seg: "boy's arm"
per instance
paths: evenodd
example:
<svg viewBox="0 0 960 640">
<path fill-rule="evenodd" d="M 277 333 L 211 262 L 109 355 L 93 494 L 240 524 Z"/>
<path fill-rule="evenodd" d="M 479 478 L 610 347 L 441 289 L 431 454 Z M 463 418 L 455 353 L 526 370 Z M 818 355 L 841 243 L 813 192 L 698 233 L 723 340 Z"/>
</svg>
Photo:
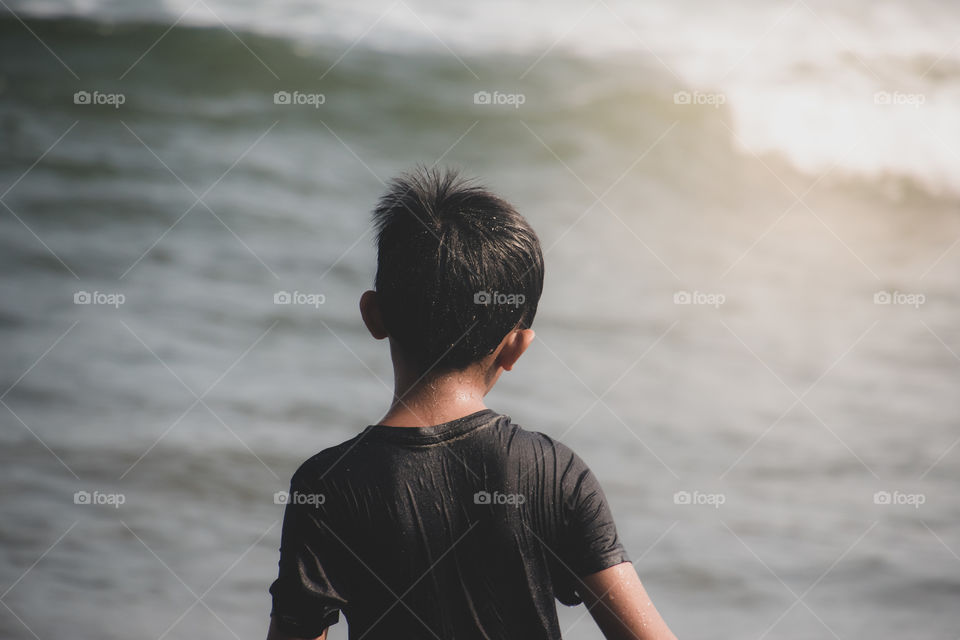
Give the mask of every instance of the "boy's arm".
<svg viewBox="0 0 960 640">
<path fill-rule="evenodd" d="M 677 640 L 670 630 L 649 598 L 631 562 L 625 562 L 580 579 L 583 585 L 578 591 L 588 609 L 607 640 Z"/>
<path fill-rule="evenodd" d="M 270 626 L 269 625 L 267 640 L 303 640 L 283 634 L 277 627 L 274 618 L 271 617 Z M 313 640 L 326 640 L 328 629 L 325 629 L 322 633 Z"/>
</svg>

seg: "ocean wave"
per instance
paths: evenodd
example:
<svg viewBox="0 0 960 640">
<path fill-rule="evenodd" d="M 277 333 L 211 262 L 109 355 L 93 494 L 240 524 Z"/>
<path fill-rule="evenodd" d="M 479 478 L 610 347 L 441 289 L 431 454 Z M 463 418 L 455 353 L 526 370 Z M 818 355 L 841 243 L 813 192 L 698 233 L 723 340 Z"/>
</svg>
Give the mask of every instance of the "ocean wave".
<svg viewBox="0 0 960 640">
<path fill-rule="evenodd" d="M 720 74 L 734 50 L 708 56 L 695 41 L 687 52 L 665 44 L 663 51 L 605 53 L 599 43 L 587 55 L 574 44 L 559 45 L 543 58 L 534 57 L 536 32 L 520 47 L 469 47 L 461 33 L 443 31 L 469 54 L 419 44 L 371 35 L 347 45 L 357 21 L 347 15 L 333 21 L 306 21 L 312 28 L 328 30 L 303 37 L 260 23 L 252 30 L 228 30 L 222 26 L 182 26 L 204 20 L 186 20 L 171 29 L 164 15 L 150 14 L 145 7 L 105 19 L 95 5 L 90 11 L 61 6 L 59 10 L 101 17 L 97 19 L 62 17 L 31 21 L 33 32 L 83 80 L 72 84 L 81 89 L 97 83 L 103 91 L 125 89 L 130 95 L 123 114 L 138 114 L 157 122 L 183 120 L 185 126 L 234 128 L 272 111 L 310 126 L 316 119 L 316 110 L 279 111 L 273 97 L 277 91 L 312 90 L 340 99 L 328 99 L 324 112 L 348 117 L 367 113 L 361 102 L 397 108 L 428 95 L 432 99 L 416 111 L 395 113 L 400 127 L 405 117 L 442 119 L 458 111 L 474 109 L 469 100 L 477 90 L 497 89 L 526 95 L 523 118 L 560 118 L 579 111 L 587 127 L 602 128 L 629 108 L 633 118 L 704 128 L 698 138 L 706 145 L 721 137 L 734 152 L 766 159 L 775 156 L 804 174 L 866 182 L 884 190 L 901 179 L 933 194 L 953 198 L 960 194 L 960 178 L 955 170 L 960 128 L 956 113 L 960 90 L 956 76 L 939 72 L 958 64 L 949 51 L 935 59 L 929 51 L 907 50 L 901 36 L 873 66 L 854 52 L 835 46 L 825 53 L 800 50 L 790 59 L 736 65 Z M 34 75 L 30 107 L 57 106 L 54 87 L 64 87 L 64 69 L 38 48 L 39 59 L 28 63 Z M 9 50 L 39 46 L 16 18 L 0 17 L 0 31 Z M 9 81 L 4 95 L 15 101 L 32 87 Z M 55 5 L 30 6 L 32 14 L 53 11 Z M 190 118 L 182 119 L 184 101 L 190 100 Z M 233 21 L 248 26 L 241 10 Z M 384 47 L 396 50 L 385 58 Z"/>
</svg>

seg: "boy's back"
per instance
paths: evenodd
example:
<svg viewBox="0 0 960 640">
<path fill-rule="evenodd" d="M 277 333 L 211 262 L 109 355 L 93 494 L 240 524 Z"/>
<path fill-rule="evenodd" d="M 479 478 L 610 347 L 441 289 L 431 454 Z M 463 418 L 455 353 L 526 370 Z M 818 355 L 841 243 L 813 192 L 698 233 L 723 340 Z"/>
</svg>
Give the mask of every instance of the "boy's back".
<svg viewBox="0 0 960 640">
<path fill-rule="evenodd" d="M 600 486 L 582 460 L 568 448 L 546 436 L 521 429 L 506 417 L 485 409 L 445 424 L 420 428 L 373 425 L 353 439 L 319 453 L 302 465 L 293 478 L 283 534 L 280 576 L 271 588 L 275 598 L 274 616 L 299 637 L 315 637 L 336 620 L 340 609 L 348 619 L 351 638 L 560 638 L 554 599 L 569 604 L 579 604 L 575 579 L 627 561 Z"/>
</svg>

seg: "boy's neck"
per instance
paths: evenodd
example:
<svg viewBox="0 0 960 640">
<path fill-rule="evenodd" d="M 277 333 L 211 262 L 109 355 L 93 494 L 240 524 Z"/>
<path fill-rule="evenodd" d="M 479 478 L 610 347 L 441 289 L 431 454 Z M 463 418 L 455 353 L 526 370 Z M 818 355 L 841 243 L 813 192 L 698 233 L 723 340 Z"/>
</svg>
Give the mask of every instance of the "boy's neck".
<svg viewBox="0 0 960 640">
<path fill-rule="evenodd" d="M 457 372 L 418 382 L 414 386 L 404 385 L 402 380 L 396 379 L 396 389 L 390 409 L 378 424 L 399 427 L 423 427 L 446 423 L 482 410 L 486 409 L 483 399 L 488 389 L 483 382 L 461 372 Z"/>
</svg>

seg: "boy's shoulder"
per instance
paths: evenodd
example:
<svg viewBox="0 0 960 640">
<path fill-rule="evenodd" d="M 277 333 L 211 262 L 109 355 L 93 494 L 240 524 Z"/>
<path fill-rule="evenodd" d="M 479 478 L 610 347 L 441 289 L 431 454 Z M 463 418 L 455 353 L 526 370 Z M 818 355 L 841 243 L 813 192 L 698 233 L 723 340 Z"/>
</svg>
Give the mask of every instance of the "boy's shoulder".
<svg viewBox="0 0 960 640">
<path fill-rule="evenodd" d="M 374 461 L 370 459 L 368 445 L 374 444 L 379 439 L 368 437 L 372 428 L 368 426 L 356 435 L 338 444 L 319 451 L 302 463 L 293 475 L 292 484 L 301 486 L 328 478 L 332 479 L 358 471 L 362 471 L 362 467 Z M 491 430 L 487 436 L 502 445 L 504 454 L 526 457 L 550 458 L 554 461 L 565 465 L 579 461 L 579 456 L 567 445 L 544 433 L 528 429 L 514 422 L 510 416 L 497 413 L 484 427 Z"/>
<path fill-rule="evenodd" d="M 508 416 L 503 416 L 505 420 L 505 433 L 512 445 L 518 442 L 541 451 L 549 451 L 559 458 L 567 458 L 578 455 L 571 448 L 559 440 L 545 433 L 526 428 L 516 423 Z"/>
<path fill-rule="evenodd" d="M 319 451 L 301 463 L 291 478 L 291 486 L 298 487 L 308 486 L 324 479 L 333 474 L 340 465 L 350 465 L 350 457 L 355 458 L 359 446 L 362 442 L 366 429 L 353 437 L 338 444 Z M 341 471 L 347 471 L 346 466 Z"/>
</svg>

